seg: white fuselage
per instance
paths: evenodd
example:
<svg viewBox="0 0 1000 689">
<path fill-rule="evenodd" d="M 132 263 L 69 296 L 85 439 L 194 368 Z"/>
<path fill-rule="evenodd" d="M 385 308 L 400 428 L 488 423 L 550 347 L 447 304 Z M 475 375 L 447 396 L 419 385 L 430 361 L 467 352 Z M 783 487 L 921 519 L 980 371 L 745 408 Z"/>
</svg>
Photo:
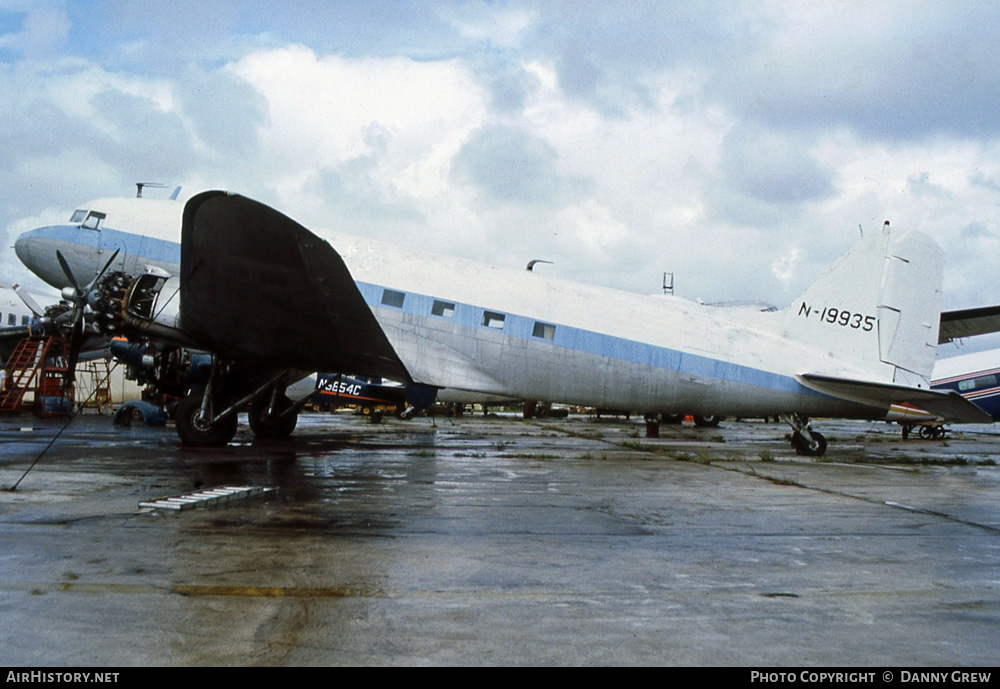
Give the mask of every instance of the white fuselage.
<svg viewBox="0 0 1000 689">
<path fill-rule="evenodd" d="M 524 399 L 535 399 L 627 410 L 756 416 L 793 412 L 815 415 L 879 417 L 880 410 L 821 394 L 803 386 L 795 376 L 801 372 L 828 373 L 848 378 L 892 382 L 895 366 L 863 355 L 861 344 L 833 348 L 787 336 L 789 328 L 816 327 L 838 337 L 877 338 L 860 313 L 854 314 L 865 327 L 812 324 L 820 316 L 818 304 L 811 319 L 793 313 L 714 308 L 667 296 L 649 296 L 571 283 L 528 271 L 499 268 L 350 236 L 319 232 L 342 256 L 358 287 L 414 381 L 438 387 Z M 55 253 L 61 250 L 80 284 L 92 279 L 116 249 L 122 250 L 111 269 L 137 274 L 148 265 L 179 273 L 181 203 L 138 199 L 103 199 L 82 210 L 105 214 L 88 229 L 79 223 L 38 228 L 19 237 L 14 248 L 24 264 L 50 284 L 61 287 L 67 283 Z"/>
<path fill-rule="evenodd" d="M 4 285 L 0 285 L 0 327 L 7 327 L 28 325 L 33 317 L 33 313 L 17 295 L 12 287 Z"/>
</svg>

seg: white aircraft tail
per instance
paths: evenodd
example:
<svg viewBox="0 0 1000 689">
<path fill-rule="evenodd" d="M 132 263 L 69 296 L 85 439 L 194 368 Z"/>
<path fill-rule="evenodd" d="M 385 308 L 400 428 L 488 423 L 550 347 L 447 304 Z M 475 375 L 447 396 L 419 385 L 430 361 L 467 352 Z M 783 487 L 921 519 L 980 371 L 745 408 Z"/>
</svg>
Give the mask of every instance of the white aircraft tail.
<svg viewBox="0 0 1000 689">
<path fill-rule="evenodd" d="M 820 372 L 835 374 L 864 371 L 873 381 L 928 388 L 938 340 L 943 262 L 941 249 L 927 236 L 918 232 L 909 232 L 897 238 L 891 234 L 887 222 L 882 231 L 862 239 L 829 268 L 785 311 L 785 335 L 811 343 L 830 353 Z"/>
</svg>

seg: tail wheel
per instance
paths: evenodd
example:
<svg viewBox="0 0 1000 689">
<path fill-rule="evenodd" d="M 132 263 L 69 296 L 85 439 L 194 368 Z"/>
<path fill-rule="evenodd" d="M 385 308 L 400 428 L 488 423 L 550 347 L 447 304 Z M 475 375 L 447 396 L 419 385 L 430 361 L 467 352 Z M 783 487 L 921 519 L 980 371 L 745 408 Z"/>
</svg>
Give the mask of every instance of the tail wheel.
<svg viewBox="0 0 1000 689">
<path fill-rule="evenodd" d="M 291 412 L 283 416 L 279 416 L 293 405 L 291 401 L 285 394 L 279 397 L 270 415 L 266 414 L 271 401 L 271 393 L 265 393 L 254 400 L 248 410 L 248 420 L 252 430 L 258 439 L 283 439 L 291 435 L 297 424 L 297 412 Z"/>
<path fill-rule="evenodd" d="M 939 426 L 922 425 L 920 429 L 919 434 L 921 438 L 926 440 L 939 439 L 943 434 L 943 429 Z"/>
<path fill-rule="evenodd" d="M 827 446 L 827 441 L 823 435 L 813 430 L 810 434 L 813 440 L 811 444 L 801 433 L 795 431 L 792 436 L 791 443 L 797 454 L 801 456 L 819 457 L 825 453 Z"/>
<path fill-rule="evenodd" d="M 229 443 L 235 435 L 238 421 L 235 413 L 221 419 L 213 421 L 204 415 L 201 410 L 203 395 L 199 393 L 195 393 L 183 398 L 177 405 L 175 412 L 175 423 L 178 434 L 185 445 L 204 447 L 220 447 Z"/>
</svg>

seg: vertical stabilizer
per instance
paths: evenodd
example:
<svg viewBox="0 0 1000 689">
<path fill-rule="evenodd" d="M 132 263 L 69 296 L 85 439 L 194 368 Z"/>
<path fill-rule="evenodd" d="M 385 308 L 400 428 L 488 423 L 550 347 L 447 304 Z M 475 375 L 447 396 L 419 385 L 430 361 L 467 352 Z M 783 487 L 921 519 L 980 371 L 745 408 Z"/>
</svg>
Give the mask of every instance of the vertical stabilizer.
<svg viewBox="0 0 1000 689">
<path fill-rule="evenodd" d="M 831 266 L 785 311 L 785 335 L 814 345 L 825 355 L 815 370 L 835 375 L 864 374 L 870 380 L 926 387 L 933 367 L 940 315 L 940 299 L 943 264 L 941 250 L 929 237 L 917 232 L 909 232 L 897 238 L 886 223 L 882 231 L 863 238 Z"/>
</svg>

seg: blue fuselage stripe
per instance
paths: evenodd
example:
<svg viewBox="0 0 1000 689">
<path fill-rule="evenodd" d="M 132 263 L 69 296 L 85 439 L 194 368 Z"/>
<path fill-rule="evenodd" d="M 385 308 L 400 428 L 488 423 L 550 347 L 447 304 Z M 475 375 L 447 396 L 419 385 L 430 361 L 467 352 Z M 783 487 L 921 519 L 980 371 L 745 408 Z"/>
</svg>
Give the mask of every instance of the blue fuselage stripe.
<svg viewBox="0 0 1000 689">
<path fill-rule="evenodd" d="M 508 336 L 562 348 L 701 377 L 798 394 L 819 395 L 791 377 L 699 355 L 555 323 L 555 332 L 551 340 L 533 336 L 533 329 L 537 319 L 506 312 L 503 328 L 496 331 Z M 57 225 L 35 229 L 21 237 L 35 237 L 98 248 L 120 247 L 124 253 L 147 260 L 180 265 L 180 244 L 168 241 L 107 228 L 96 231 L 86 230 L 77 225 Z M 406 291 L 400 312 L 425 319 L 442 319 L 466 328 L 495 330 L 483 324 L 484 307 L 455 302 L 454 312 L 450 319 L 431 315 L 435 297 Z M 367 304 L 377 313 L 382 309 L 394 308 L 382 305 L 384 286 L 361 282 L 356 283 Z"/>
<path fill-rule="evenodd" d="M 509 336 L 562 348 L 701 377 L 768 389 L 800 394 L 819 395 L 790 377 L 699 355 L 555 323 L 555 333 L 551 340 L 533 336 L 533 328 L 538 319 L 506 312 L 502 330 L 498 330 L 483 324 L 484 307 L 454 302 L 454 314 L 449 318 L 433 316 L 431 312 L 435 297 L 407 292 L 401 308 L 382 305 L 383 286 L 364 282 L 355 282 L 367 304 L 377 313 L 381 309 L 399 311 L 405 314 L 426 319 L 439 319 L 466 328 L 500 332 Z"/>
<path fill-rule="evenodd" d="M 180 264 L 180 247 L 178 243 L 107 228 L 96 230 L 85 229 L 78 225 L 55 225 L 33 229 L 20 237 L 45 239 L 98 248 L 120 248 L 125 255 L 138 256 L 142 259 L 164 263 Z"/>
</svg>

